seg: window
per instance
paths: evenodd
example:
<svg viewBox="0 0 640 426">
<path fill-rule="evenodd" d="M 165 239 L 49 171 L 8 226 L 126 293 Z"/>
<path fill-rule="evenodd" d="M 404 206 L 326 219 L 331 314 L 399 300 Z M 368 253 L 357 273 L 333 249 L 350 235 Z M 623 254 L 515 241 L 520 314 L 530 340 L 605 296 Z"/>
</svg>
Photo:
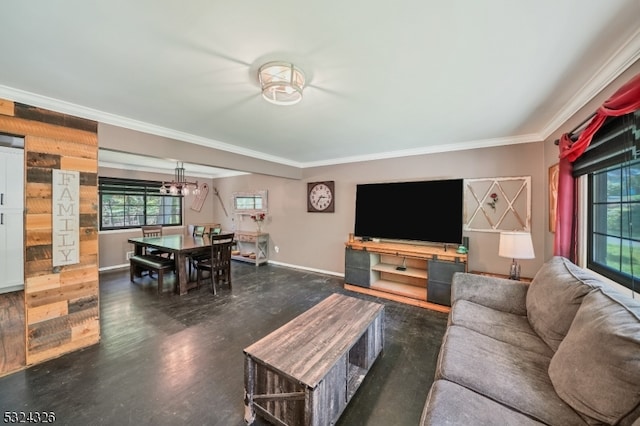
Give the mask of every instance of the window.
<svg viewBox="0 0 640 426">
<path fill-rule="evenodd" d="M 588 188 L 587 237 L 587 267 L 629 288 L 635 288 L 635 283 L 640 277 L 640 133 L 638 124 L 640 116 L 640 111 L 626 116 L 610 119 L 596 134 L 588 150 L 574 163 L 574 175 L 587 175 Z"/>
<path fill-rule="evenodd" d="M 182 225 L 182 215 L 183 197 L 163 194 L 159 193 L 161 182 L 100 177 L 99 180 L 100 230 L 126 229 L 131 228 L 138 228 L 144 225 L 152 225 L 175 226 Z"/>
<path fill-rule="evenodd" d="M 591 235 L 588 247 L 588 266 L 602 274 L 624 285 L 630 287 L 632 276 L 640 278 L 640 161 L 636 161 L 630 164 L 612 167 L 589 175 L 590 212 L 588 222 Z"/>
</svg>

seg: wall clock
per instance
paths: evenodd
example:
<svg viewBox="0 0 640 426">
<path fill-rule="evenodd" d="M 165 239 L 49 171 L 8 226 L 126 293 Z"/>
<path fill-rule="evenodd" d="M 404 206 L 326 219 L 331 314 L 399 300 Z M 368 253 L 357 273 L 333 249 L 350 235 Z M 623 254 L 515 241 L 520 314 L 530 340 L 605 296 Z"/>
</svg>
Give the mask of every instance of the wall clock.
<svg viewBox="0 0 640 426">
<path fill-rule="evenodd" d="M 334 181 L 325 181 L 323 182 L 312 182 L 308 183 L 307 194 L 307 212 L 335 212 L 335 186 Z"/>
</svg>

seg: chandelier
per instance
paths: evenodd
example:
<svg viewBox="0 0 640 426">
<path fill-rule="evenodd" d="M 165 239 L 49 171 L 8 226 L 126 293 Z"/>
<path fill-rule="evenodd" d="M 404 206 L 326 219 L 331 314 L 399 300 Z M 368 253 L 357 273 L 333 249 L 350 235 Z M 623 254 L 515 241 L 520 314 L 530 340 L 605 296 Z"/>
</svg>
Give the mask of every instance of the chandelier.
<svg viewBox="0 0 640 426">
<path fill-rule="evenodd" d="M 180 195 L 186 196 L 190 194 L 198 195 L 200 192 L 198 182 L 188 182 L 185 178 L 185 170 L 183 166 L 183 162 L 177 162 L 175 172 L 174 180 L 168 183 L 163 181 L 160 191 L 161 194 Z"/>
<path fill-rule="evenodd" d="M 263 98 L 269 102 L 278 105 L 292 105 L 302 101 L 302 92 L 305 82 L 305 77 L 302 71 L 294 65 L 290 63 L 277 61 L 264 64 L 259 69 L 259 80 L 261 85 Z"/>
</svg>

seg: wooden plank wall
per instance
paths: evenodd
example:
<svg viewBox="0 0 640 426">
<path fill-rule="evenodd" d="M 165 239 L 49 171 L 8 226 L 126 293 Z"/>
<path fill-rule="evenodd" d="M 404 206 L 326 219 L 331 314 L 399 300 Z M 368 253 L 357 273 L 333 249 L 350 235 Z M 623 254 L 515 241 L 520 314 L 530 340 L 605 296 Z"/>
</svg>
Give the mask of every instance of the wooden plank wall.
<svg viewBox="0 0 640 426">
<path fill-rule="evenodd" d="M 34 364 L 97 343 L 100 339 L 99 314 L 98 265 L 98 227 L 97 162 L 98 146 L 96 122 L 0 99 L 0 132 L 25 137 L 25 289 L 25 325 L 26 365 Z M 52 169 L 80 171 L 80 260 L 78 264 L 54 267 L 52 261 Z"/>
<path fill-rule="evenodd" d="M 25 346 L 24 331 L 25 327 L 24 304 L 24 291 L 16 291 L 0 295 L 0 376 L 12 371 L 22 368 L 25 364 Z"/>
</svg>

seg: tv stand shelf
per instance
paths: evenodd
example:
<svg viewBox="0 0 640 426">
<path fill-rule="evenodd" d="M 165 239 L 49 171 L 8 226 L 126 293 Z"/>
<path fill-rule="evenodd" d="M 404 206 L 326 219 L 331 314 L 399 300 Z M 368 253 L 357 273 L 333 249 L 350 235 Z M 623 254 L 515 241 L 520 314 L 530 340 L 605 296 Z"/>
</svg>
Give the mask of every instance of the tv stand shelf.
<svg viewBox="0 0 640 426">
<path fill-rule="evenodd" d="M 379 263 L 371 267 L 375 271 L 394 274 L 410 277 L 420 278 L 427 280 L 427 273 L 426 269 L 422 269 L 410 267 L 408 267 L 404 270 L 398 269 L 398 265 L 394 264 Z"/>
<path fill-rule="evenodd" d="M 427 293 L 425 288 L 403 284 L 395 281 L 379 280 L 370 285 L 370 289 L 390 294 L 391 295 L 399 296 L 422 301 L 426 300 Z"/>
<path fill-rule="evenodd" d="M 389 242 L 354 241 L 346 243 L 345 258 L 345 288 L 349 290 L 372 295 L 443 312 L 448 312 L 450 303 L 450 283 L 454 272 L 467 272 L 467 255 L 456 252 L 457 246 L 429 245 Z"/>
</svg>

